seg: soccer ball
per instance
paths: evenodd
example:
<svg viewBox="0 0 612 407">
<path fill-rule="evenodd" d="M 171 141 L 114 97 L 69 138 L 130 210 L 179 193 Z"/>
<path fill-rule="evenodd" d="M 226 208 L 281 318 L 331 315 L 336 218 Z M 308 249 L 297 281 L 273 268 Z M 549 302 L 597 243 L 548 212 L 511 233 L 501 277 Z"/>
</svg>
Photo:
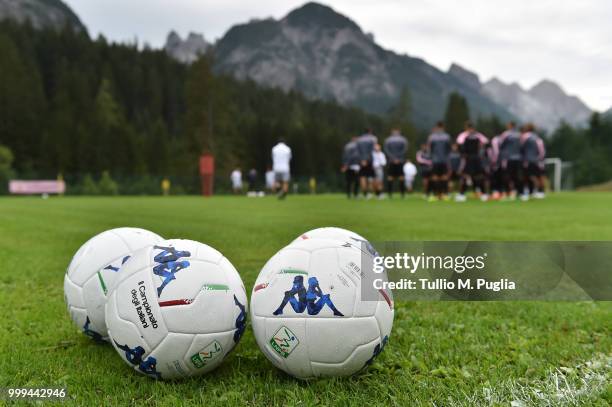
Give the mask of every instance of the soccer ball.
<svg viewBox="0 0 612 407">
<path fill-rule="evenodd" d="M 265 355 L 276 367 L 298 378 L 305 379 L 317 376 L 344 376 L 353 374 L 370 364 L 383 349 L 390 335 L 394 314 L 391 294 L 380 290 L 376 301 L 362 301 L 361 296 L 361 279 L 364 272 L 361 268 L 361 256 L 365 254 L 357 247 L 341 240 L 319 239 L 303 239 L 295 242 L 276 253 L 264 266 L 257 279 L 251 298 L 251 319 L 257 343 Z"/>
<path fill-rule="evenodd" d="M 106 304 L 107 295 L 124 263 L 128 261 L 133 252 L 150 245 L 160 242 L 163 238 L 152 232 L 137 228 L 118 228 L 103 232 L 95 236 L 82 245 L 74 256 L 67 269 L 64 281 L 64 287 L 65 299 L 69 313 L 73 321 L 88 336 L 97 341 L 107 340 L 107 328 L 105 322 L 104 308 Z"/>
<path fill-rule="evenodd" d="M 170 379 L 203 374 L 217 367 L 239 341 L 246 327 L 247 299 L 243 283 L 237 271 L 221 253 L 207 245 L 192 240 L 167 240 L 142 250 L 135 254 L 126 265 L 109 297 L 106 308 L 106 320 L 110 340 L 117 351 L 132 368 L 141 373 L 157 379 Z"/>
<path fill-rule="evenodd" d="M 335 227 L 323 227 L 321 228 L 317 228 L 303 233 L 292 242 L 291 244 L 308 239 L 327 239 L 343 241 L 362 249 L 362 248 L 370 252 L 374 256 L 379 255 L 374 248 L 366 238 L 356 233 L 346 229 Z"/>
<path fill-rule="evenodd" d="M 323 228 L 318 228 L 302 233 L 299 237 L 295 239 L 292 243 L 307 239 L 326 239 L 337 240 L 359 244 L 360 243 L 367 240 L 362 236 L 349 230 L 337 227 L 321 227 Z"/>
</svg>

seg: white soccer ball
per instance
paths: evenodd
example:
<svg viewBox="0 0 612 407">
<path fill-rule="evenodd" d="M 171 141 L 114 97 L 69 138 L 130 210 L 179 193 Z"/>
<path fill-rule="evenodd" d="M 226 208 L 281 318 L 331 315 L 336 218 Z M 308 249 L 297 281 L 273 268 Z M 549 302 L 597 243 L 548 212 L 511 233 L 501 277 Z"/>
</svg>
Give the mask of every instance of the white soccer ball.
<svg viewBox="0 0 612 407">
<path fill-rule="evenodd" d="M 217 367 L 239 341 L 246 327 L 247 299 L 243 283 L 237 271 L 221 253 L 210 246 L 191 240 L 168 240 L 137 252 L 126 265 L 109 297 L 106 308 L 106 322 L 111 343 L 128 364 L 140 373 L 159 379 L 170 379 L 203 374 Z"/>
<path fill-rule="evenodd" d="M 309 239 L 328 239 L 335 240 L 352 241 L 358 243 L 362 241 L 367 241 L 364 237 L 360 235 L 349 230 L 337 227 L 321 227 L 303 233 L 297 238 L 293 242 Z"/>
<path fill-rule="evenodd" d="M 258 276 L 251 296 L 251 319 L 257 343 L 268 359 L 278 368 L 298 378 L 304 379 L 317 376 L 342 376 L 354 374 L 371 363 L 382 350 L 387 342 L 391 331 L 394 313 L 391 293 L 384 291 L 375 292 L 375 301 L 362 301 L 361 280 L 366 271 L 361 269 L 363 251 L 357 247 L 340 240 L 318 239 L 303 239 L 283 248 L 268 261 Z"/>
<path fill-rule="evenodd" d="M 291 244 L 309 239 L 324 239 L 337 240 L 349 243 L 359 248 L 364 248 L 374 256 L 378 254 L 374 248 L 366 238 L 352 231 L 337 227 L 323 227 L 321 228 L 317 228 L 303 233 L 292 242 Z"/>
<path fill-rule="evenodd" d="M 107 328 L 105 322 L 104 308 L 106 304 L 107 295 L 123 265 L 135 251 L 162 241 L 162 237 L 147 230 L 136 228 L 118 228 L 103 232 L 95 236 L 82 245 L 74 256 L 65 274 L 64 285 L 65 299 L 70 316 L 76 325 L 88 336 L 97 341 L 107 340 Z"/>
</svg>

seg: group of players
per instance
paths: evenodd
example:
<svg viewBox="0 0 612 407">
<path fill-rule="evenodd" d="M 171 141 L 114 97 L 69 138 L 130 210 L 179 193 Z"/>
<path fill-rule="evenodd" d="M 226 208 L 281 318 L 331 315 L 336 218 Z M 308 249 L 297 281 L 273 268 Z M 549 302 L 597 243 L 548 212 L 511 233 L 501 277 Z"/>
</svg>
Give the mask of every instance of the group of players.
<svg viewBox="0 0 612 407">
<path fill-rule="evenodd" d="M 489 139 L 475 129 L 471 122 L 465 122 L 464 131 L 453 140 L 445 130 L 443 122 L 437 122 L 426 142 L 422 144 L 416 154 L 416 166 L 407 158 L 408 140 L 395 128 L 381 146 L 369 128 L 362 135 L 354 138 L 344 146 L 342 171 L 346 174 L 346 196 L 358 198 L 360 189 L 365 199 L 376 195 L 381 199 L 392 196 L 395 182 L 399 184 L 399 190 L 402 196 L 411 191 L 415 176 L 418 172 L 422 179 L 425 196 L 429 201 L 448 200 L 457 187 L 455 198 L 456 202 L 466 202 L 466 193 L 471 187 L 479 199 L 484 200 L 544 198 L 544 171 L 545 149 L 543 141 L 535 132 L 532 124 L 527 124 L 519 130 L 514 122 L 509 122 L 504 132 Z M 382 189 L 386 178 L 386 196 Z"/>
</svg>

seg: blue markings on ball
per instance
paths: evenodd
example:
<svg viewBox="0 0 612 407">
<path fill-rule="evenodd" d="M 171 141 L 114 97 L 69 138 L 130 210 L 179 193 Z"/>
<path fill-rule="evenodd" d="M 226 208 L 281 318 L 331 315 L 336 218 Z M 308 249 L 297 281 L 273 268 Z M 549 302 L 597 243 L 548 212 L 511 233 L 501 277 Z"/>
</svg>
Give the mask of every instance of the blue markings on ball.
<svg viewBox="0 0 612 407">
<path fill-rule="evenodd" d="M 329 294 L 324 294 L 321 289 L 317 277 L 310 277 L 308 280 L 308 288 L 304 288 L 304 280 L 303 276 L 299 275 L 294 277 L 292 288 L 284 293 L 284 296 L 278 308 L 273 313 L 273 315 L 282 315 L 284 311 L 285 306 L 289 303 L 296 313 L 303 313 L 305 309 L 309 315 L 318 315 L 323 308 L 327 305 L 333 312 L 334 316 L 345 316 L 335 306 L 331 299 Z"/>
<path fill-rule="evenodd" d="M 367 366 L 371 365 L 374 361 L 377 356 L 383 351 L 385 347 L 388 342 L 388 337 L 386 334 L 381 343 L 377 344 L 374 349 L 373 354 L 371 358 L 367 360 L 364 367 Z"/>
<path fill-rule="evenodd" d="M 149 356 L 146 360 L 141 359 L 145 352 L 144 348 L 140 346 L 137 346 L 132 349 L 127 345 L 121 345 L 115 341 L 114 342 L 118 348 L 124 351 L 126 360 L 130 363 L 138 367 L 139 370 L 143 373 L 157 379 L 161 379 L 161 373 L 156 371 L 156 358 Z"/>
<path fill-rule="evenodd" d="M 236 331 L 234 333 L 233 339 L 235 344 L 237 344 L 242 336 L 246 328 L 246 324 L 247 318 L 246 310 L 244 305 L 240 303 L 236 296 L 234 294 L 234 300 L 235 304 L 240 308 L 240 312 L 235 322 Z"/>
<path fill-rule="evenodd" d="M 190 262 L 185 260 L 179 261 L 178 260 L 183 257 L 188 257 L 192 254 L 188 251 L 180 251 L 173 247 L 165 247 L 156 245 L 153 249 L 161 249 L 161 252 L 154 256 L 154 261 L 160 264 L 153 267 L 153 273 L 163 278 L 161 285 L 157 289 L 158 298 L 160 296 L 164 288 L 172 281 L 176 279 L 175 273 L 190 266 Z"/>
<path fill-rule="evenodd" d="M 104 343 L 104 341 L 102 335 L 95 331 L 91 329 L 90 328 L 90 320 L 88 316 L 87 315 L 86 320 L 86 321 L 83 327 L 83 333 L 87 336 L 94 340 L 97 343 Z"/>
<path fill-rule="evenodd" d="M 114 272 L 118 272 L 121 268 L 121 266 L 123 266 L 131 256 L 128 255 L 123 258 L 121 262 L 121 265 L 117 266 L 113 266 L 112 264 L 105 267 L 104 266 L 104 270 L 110 270 Z"/>
</svg>

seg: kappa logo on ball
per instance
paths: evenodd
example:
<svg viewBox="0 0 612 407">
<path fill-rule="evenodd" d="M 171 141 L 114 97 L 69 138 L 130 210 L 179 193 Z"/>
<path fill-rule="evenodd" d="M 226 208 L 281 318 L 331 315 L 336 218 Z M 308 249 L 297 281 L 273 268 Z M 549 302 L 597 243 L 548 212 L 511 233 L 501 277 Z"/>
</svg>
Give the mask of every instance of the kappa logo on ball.
<svg viewBox="0 0 612 407">
<path fill-rule="evenodd" d="M 190 262 L 185 260 L 179 262 L 178 260 L 183 257 L 188 257 L 192 254 L 188 251 L 179 251 L 173 247 L 165 247 L 156 245 L 153 249 L 159 249 L 162 251 L 154 256 L 154 262 L 160 263 L 153 268 L 153 273 L 163 278 L 162 284 L 157 289 L 158 298 L 160 296 L 164 288 L 172 281 L 176 279 L 175 274 L 179 271 L 190 266 Z"/>
<path fill-rule="evenodd" d="M 201 368 L 205 366 L 211 362 L 219 357 L 222 353 L 222 347 L 218 341 L 215 340 L 197 353 L 193 355 L 190 359 L 193 364 L 196 368 Z"/>
<path fill-rule="evenodd" d="M 296 336 L 288 327 L 282 326 L 274 335 L 269 342 L 271 346 L 278 354 L 286 359 L 299 344 L 299 341 Z"/>
<path fill-rule="evenodd" d="M 304 276 L 300 274 L 295 276 L 290 290 L 286 291 L 280 305 L 273 313 L 273 315 L 282 315 L 287 304 L 290 304 L 293 309 L 296 313 L 302 313 L 306 310 L 309 315 L 318 315 L 326 305 L 332 310 L 334 316 L 345 316 L 335 306 L 331 299 L 329 294 L 324 294 L 321 289 L 317 277 L 308 277 L 308 288 L 306 289 L 304 285 Z"/>
</svg>

